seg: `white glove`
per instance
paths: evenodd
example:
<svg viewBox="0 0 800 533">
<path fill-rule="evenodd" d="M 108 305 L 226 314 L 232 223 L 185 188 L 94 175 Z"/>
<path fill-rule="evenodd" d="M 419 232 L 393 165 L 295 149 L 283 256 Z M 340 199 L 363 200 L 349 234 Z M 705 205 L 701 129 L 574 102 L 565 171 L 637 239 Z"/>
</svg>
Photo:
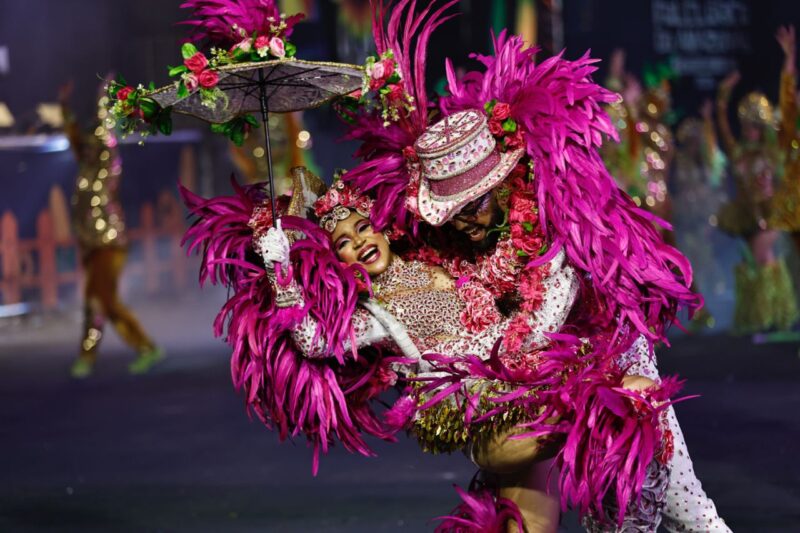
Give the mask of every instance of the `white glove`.
<svg viewBox="0 0 800 533">
<path fill-rule="evenodd" d="M 269 229 L 265 235 L 261 236 L 258 243 L 260 253 L 265 264 L 268 268 L 277 263 L 283 266 L 283 271 L 287 269 L 289 265 L 290 244 L 286 234 L 282 229 L 281 224 L 281 220 L 279 217 L 275 226 Z"/>
</svg>

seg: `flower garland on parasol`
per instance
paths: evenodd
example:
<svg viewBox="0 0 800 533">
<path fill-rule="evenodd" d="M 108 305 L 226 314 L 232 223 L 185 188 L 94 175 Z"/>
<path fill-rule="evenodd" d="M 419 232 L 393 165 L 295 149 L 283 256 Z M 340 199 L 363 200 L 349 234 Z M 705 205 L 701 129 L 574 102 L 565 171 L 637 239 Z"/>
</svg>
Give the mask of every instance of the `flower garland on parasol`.
<svg viewBox="0 0 800 533">
<path fill-rule="evenodd" d="M 266 18 L 266 28 L 249 32 L 237 22 L 232 22 L 229 33 L 224 32 L 221 24 L 198 20 L 192 20 L 182 23 L 194 25 L 199 34 L 201 29 L 206 30 L 201 35 L 213 44 L 206 54 L 190 41 L 181 46 L 182 64 L 169 67 L 169 74 L 174 80 L 170 86 L 159 89 L 151 82 L 146 89 L 143 84 L 133 87 L 121 76 L 109 84 L 107 89 L 111 116 L 125 134 L 138 133 L 144 136 L 159 133 L 169 135 L 172 130 L 172 116 L 173 106 L 164 106 L 156 95 L 174 89 L 175 101 L 184 99 L 195 93 L 199 96 L 201 104 L 212 110 L 221 102 L 223 106 L 229 105 L 229 99 L 219 85 L 221 77 L 232 66 L 280 60 L 294 57 L 297 50 L 295 45 L 288 40 L 296 23 L 302 19 L 302 15 L 287 16 L 281 14 Z M 259 123 L 253 115 L 246 114 L 222 123 L 212 123 L 212 131 L 224 134 L 237 145 L 242 145 L 248 126 L 257 127 Z M 228 49 L 223 46 L 232 40 L 232 36 L 239 37 Z M 193 2 L 187 2 L 181 7 L 193 7 Z M 208 12 L 197 8 L 196 13 L 202 15 Z"/>
<path fill-rule="evenodd" d="M 136 132 L 146 135 L 158 133 L 170 134 L 172 130 L 172 112 L 192 115 L 211 123 L 212 131 L 223 134 L 240 146 L 250 128 L 258 126 L 258 121 L 252 113 L 260 113 L 265 135 L 265 151 L 268 161 L 270 196 L 273 200 L 272 213 L 275 221 L 273 174 L 269 131 L 267 125 L 269 112 L 290 112 L 317 107 L 334 98 L 353 92 L 362 86 L 363 69 L 356 66 L 326 62 L 314 62 L 295 59 L 296 47 L 288 40 L 294 25 L 303 16 L 297 15 L 287 17 L 278 12 L 274 0 L 188 0 L 181 7 L 193 9 L 196 18 L 184 23 L 194 27 L 194 39 L 206 42 L 211 46 L 207 54 L 190 41 L 180 48 L 184 64 L 170 68 L 169 73 L 175 80 L 172 84 L 158 89 L 152 84 L 146 89 L 141 85 L 134 87 L 120 79 L 108 85 L 111 118 L 116 120 L 125 134 Z"/>
</svg>

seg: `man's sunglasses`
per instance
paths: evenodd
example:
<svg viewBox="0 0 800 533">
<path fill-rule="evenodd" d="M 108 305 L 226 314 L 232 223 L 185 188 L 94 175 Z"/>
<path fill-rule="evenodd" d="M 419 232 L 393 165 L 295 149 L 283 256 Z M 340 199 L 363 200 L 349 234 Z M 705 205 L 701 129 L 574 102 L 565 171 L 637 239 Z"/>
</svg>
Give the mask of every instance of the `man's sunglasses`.
<svg viewBox="0 0 800 533">
<path fill-rule="evenodd" d="M 488 206 L 491 196 L 491 191 L 468 203 L 456 214 L 454 218 L 461 219 L 473 219 Z"/>
</svg>

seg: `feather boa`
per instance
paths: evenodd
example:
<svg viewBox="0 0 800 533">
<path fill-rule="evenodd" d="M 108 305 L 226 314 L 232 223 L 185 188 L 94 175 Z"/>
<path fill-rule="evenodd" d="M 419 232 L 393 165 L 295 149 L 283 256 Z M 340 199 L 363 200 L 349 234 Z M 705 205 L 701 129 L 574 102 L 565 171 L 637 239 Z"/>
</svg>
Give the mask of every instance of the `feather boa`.
<svg viewBox="0 0 800 533">
<path fill-rule="evenodd" d="M 225 283 L 234 292 L 216 317 L 214 329 L 216 336 L 224 336 L 232 348 L 231 369 L 234 386 L 243 392 L 247 408 L 270 428 L 277 430 L 281 439 L 305 434 L 313 450 L 313 472 L 317 473 L 320 453 L 326 453 L 336 438 L 351 452 L 374 455 L 362 437 L 367 434 L 391 441 L 395 430 L 387 428 L 371 405 L 373 400 L 393 383 L 396 376 L 387 368 L 390 361 L 382 357 L 352 357 L 345 352 L 344 345 L 353 335 L 350 320 L 357 302 L 357 284 L 352 271 L 340 264 L 332 251 L 329 236 L 310 221 L 285 215 L 282 219 L 284 229 L 302 232 L 306 236 L 292 245 L 291 256 L 297 282 L 304 288 L 306 307 L 280 308 L 275 305 L 273 292 L 265 270 L 252 248 L 252 230 L 248 225 L 253 207 L 259 202 L 260 191 L 255 187 L 243 188 L 234 183 L 235 196 L 204 199 L 182 188 L 181 193 L 191 214 L 197 218 L 183 238 L 189 252 L 202 251 L 200 282 Z M 332 357 L 312 360 L 298 352 L 292 341 L 291 329 L 300 323 L 308 312 L 321 324 L 317 335 L 331 350 Z"/>
<path fill-rule="evenodd" d="M 652 342 L 665 341 L 665 330 L 676 318 L 678 308 L 684 306 L 693 311 L 701 305 L 702 298 L 690 291 L 692 272 L 688 260 L 676 249 L 664 243 L 653 223 L 667 225 L 634 205 L 628 196 L 620 190 L 606 169 L 597 151 L 605 136 L 616 139 L 616 131 L 601 106 L 616 99 L 616 95 L 595 84 L 590 76 L 596 70 L 587 54 L 577 61 L 568 61 L 557 55 L 537 65 L 533 62 L 536 49 L 526 48 L 523 38 L 502 33 L 494 39 L 495 54 L 491 56 L 472 55 L 485 66 L 484 72 L 471 72 L 458 80 L 448 60 L 447 73 L 450 96 L 441 99 L 440 106 L 445 115 L 464 109 L 483 109 L 485 103 L 494 100 L 510 104 L 511 117 L 524 129 L 527 152 L 534 163 L 540 221 L 555 249 L 563 246 L 572 264 L 591 276 L 590 290 L 595 294 L 585 296 L 599 305 L 583 314 L 599 314 L 599 326 L 614 331 L 614 340 L 625 350 L 640 333 Z"/>
</svg>

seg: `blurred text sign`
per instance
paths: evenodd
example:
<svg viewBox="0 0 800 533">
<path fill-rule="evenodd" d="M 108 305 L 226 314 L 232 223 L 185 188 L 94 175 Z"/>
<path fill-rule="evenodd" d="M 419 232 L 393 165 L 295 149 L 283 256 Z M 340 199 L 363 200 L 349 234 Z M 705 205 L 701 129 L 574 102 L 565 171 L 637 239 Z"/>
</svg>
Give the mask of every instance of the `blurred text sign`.
<svg viewBox="0 0 800 533">
<path fill-rule="evenodd" d="M 709 91 L 715 87 L 715 80 L 736 68 L 736 57 L 751 50 L 749 31 L 751 20 L 749 7 L 745 0 L 652 0 L 653 40 L 654 49 L 657 54 L 669 56 L 676 74 L 694 79 L 696 89 Z"/>
</svg>

